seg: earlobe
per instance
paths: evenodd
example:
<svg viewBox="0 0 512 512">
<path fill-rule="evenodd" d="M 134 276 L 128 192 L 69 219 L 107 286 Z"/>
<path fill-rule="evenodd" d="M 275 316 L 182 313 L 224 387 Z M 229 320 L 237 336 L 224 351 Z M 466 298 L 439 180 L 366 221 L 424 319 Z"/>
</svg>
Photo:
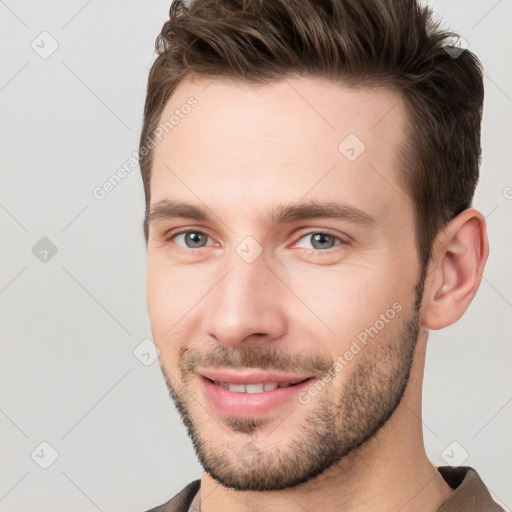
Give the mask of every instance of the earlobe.
<svg viewBox="0 0 512 512">
<path fill-rule="evenodd" d="M 450 221 L 438 238 L 434 247 L 432 260 L 434 267 L 430 272 L 426 284 L 423 305 L 423 324 L 429 329 L 433 330 L 443 328 L 456 322 L 464 313 L 473 299 L 479 287 L 482 275 L 488 254 L 488 244 L 485 221 L 481 213 L 473 208 L 469 208 Z"/>
</svg>

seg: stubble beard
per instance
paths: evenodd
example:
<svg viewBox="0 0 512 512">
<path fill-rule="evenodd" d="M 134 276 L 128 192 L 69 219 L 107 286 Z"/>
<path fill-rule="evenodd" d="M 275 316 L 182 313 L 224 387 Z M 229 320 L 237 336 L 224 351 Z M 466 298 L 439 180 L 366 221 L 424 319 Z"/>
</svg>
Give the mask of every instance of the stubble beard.
<svg viewBox="0 0 512 512">
<path fill-rule="evenodd" d="M 419 313 L 424 283 L 416 286 L 416 301 L 411 316 L 399 330 L 389 335 L 385 329 L 348 364 L 357 364 L 340 391 L 335 378 L 315 397 L 315 406 L 304 417 L 294 436 L 284 445 L 276 446 L 275 442 L 268 451 L 258 448 L 252 441 L 254 434 L 270 420 L 266 418 L 241 418 L 233 417 L 209 418 L 210 422 L 222 423 L 221 436 L 225 430 L 233 432 L 238 436 L 226 434 L 225 442 L 217 442 L 209 435 L 212 431 L 207 422 L 199 423 L 194 419 L 191 410 L 194 401 L 184 379 L 182 384 L 162 370 L 170 394 L 192 441 L 195 452 L 204 470 L 221 485 L 239 491 L 261 491 L 280 490 L 295 487 L 316 477 L 339 462 L 374 437 L 387 422 L 400 403 L 408 383 L 420 329 Z M 245 359 L 257 359 L 259 351 Z M 240 435 L 247 435 L 247 440 L 240 442 Z M 186 365 L 181 365 L 182 373 Z M 254 366 L 262 368 L 269 365 Z M 269 435 L 270 444 L 272 431 Z"/>
</svg>

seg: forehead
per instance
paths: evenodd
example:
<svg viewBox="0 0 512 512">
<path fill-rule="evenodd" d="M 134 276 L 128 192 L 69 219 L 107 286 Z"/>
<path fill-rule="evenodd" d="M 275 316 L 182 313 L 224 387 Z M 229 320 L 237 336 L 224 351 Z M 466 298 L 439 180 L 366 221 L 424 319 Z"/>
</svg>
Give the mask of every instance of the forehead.
<svg viewBox="0 0 512 512">
<path fill-rule="evenodd" d="M 341 200 L 349 204 L 366 203 L 373 206 L 374 212 L 399 207 L 408 208 L 407 195 L 398 176 L 398 149 L 404 140 L 405 109 L 401 98 L 395 93 L 383 88 L 354 88 L 317 78 L 290 78 L 260 86 L 220 79 L 196 79 L 183 81 L 173 93 L 160 119 L 161 133 L 154 151 L 151 185 L 151 204 L 170 197 L 197 201 L 199 193 L 202 201 L 217 203 L 224 201 L 238 207 L 246 205 L 299 200 L 307 195 L 310 200 L 322 199 Z"/>
</svg>

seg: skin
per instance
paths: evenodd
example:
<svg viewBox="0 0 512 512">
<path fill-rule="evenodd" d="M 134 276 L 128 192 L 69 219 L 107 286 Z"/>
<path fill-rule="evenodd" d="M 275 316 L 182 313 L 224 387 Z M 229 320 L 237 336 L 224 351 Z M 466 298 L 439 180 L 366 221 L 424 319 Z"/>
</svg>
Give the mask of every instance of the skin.
<svg viewBox="0 0 512 512">
<path fill-rule="evenodd" d="M 154 340 L 160 351 L 160 362 L 169 390 L 188 429 L 205 472 L 201 476 L 201 511 L 369 511 L 436 511 L 452 491 L 428 459 L 422 442 L 421 393 L 428 330 L 449 326 L 463 315 L 478 289 L 488 252 L 485 224 L 482 214 L 470 207 L 448 223 L 435 241 L 432 259 L 423 284 L 416 246 L 412 205 L 397 175 L 398 149 L 405 139 L 406 110 L 399 96 L 389 90 L 350 88 L 318 78 L 290 78 L 257 88 L 223 79 L 193 78 L 182 81 L 167 103 L 162 119 L 167 119 L 193 95 L 199 103 L 155 147 L 151 183 L 151 208 L 163 200 L 183 201 L 202 207 L 210 217 L 201 221 L 178 217 L 151 219 L 147 249 L 147 302 Z M 307 405 L 294 399 L 261 417 L 251 419 L 220 416 L 202 395 L 196 370 L 200 365 L 242 369 L 249 366 L 322 375 L 366 328 L 372 326 L 396 303 L 402 307 Z M 311 201 L 350 205 L 375 219 L 371 226 L 349 219 L 311 218 L 289 222 L 269 222 L 268 215 L 278 204 L 301 204 Z M 337 147 L 350 134 L 355 134 L 367 147 L 355 161 L 349 161 Z M 250 264 L 235 249 L 250 235 L 264 251 Z M 206 245 L 187 247 L 191 240 L 176 234 L 185 228 L 202 234 Z M 312 231 L 330 234 L 319 249 L 310 236 Z"/>
</svg>

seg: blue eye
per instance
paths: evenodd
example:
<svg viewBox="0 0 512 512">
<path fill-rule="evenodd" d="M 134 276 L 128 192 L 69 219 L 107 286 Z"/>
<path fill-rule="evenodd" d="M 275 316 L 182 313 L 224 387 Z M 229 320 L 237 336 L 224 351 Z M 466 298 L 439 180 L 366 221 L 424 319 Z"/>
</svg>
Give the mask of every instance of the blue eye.
<svg viewBox="0 0 512 512">
<path fill-rule="evenodd" d="M 295 247 L 302 247 L 300 248 L 319 250 L 324 250 L 329 249 L 335 246 L 337 240 L 342 243 L 340 238 L 330 234 L 319 232 L 314 233 L 310 233 L 302 237 Z M 309 239 L 310 246 L 301 245 L 301 241 Z"/>
<path fill-rule="evenodd" d="M 206 247 L 206 243 L 209 237 L 204 233 L 197 231 L 183 231 L 172 236 L 171 239 L 174 240 L 177 245 L 191 249 Z M 181 237 L 182 239 L 182 243 L 178 243 L 177 240 Z"/>
</svg>

